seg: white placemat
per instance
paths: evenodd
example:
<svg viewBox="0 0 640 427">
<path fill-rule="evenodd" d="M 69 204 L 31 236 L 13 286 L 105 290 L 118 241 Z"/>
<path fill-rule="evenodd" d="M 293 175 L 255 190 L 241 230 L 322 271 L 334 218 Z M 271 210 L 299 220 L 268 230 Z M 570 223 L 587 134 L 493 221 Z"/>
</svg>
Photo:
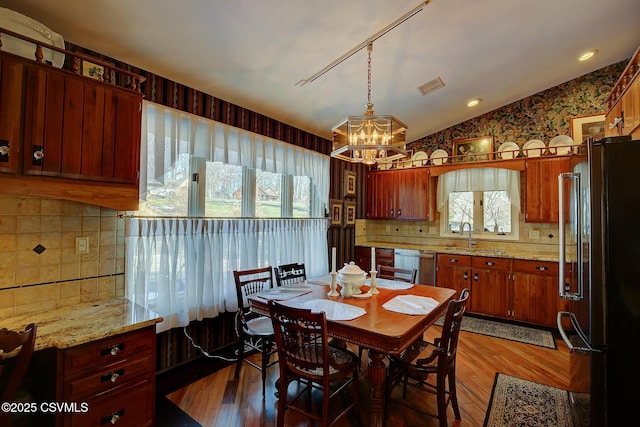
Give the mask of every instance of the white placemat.
<svg viewBox="0 0 640 427">
<path fill-rule="evenodd" d="M 398 290 L 405 290 L 414 287 L 414 284 L 406 282 L 387 279 L 376 278 L 376 287 L 379 288 Z M 370 279 L 365 280 L 365 285 L 370 286 Z"/>
<path fill-rule="evenodd" d="M 314 312 L 325 312 L 327 320 L 351 320 L 366 314 L 366 310 L 360 307 L 355 306 L 335 301 L 324 299 L 315 299 L 306 301 L 300 305 L 303 308 L 310 309 Z"/>
<path fill-rule="evenodd" d="M 326 275 L 311 278 L 306 280 L 309 283 L 321 285 L 330 285 L 331 283 L 331 275 L 329 274 L 324 274 Z"/>
<path fill-rule="evenodd" d="M 312 290 L 307 286 L 288 286 L 286 287 L 280 287 L 274 288 L 256 293 L 256 296 L 260 296 L 258 297 L 269 300 L 286 300 L 308 293 Z"/>
<path fill-rule="evenodd" d="M 400 313 L 412 315 L 424 315 L 429 313 L 438 305 L 437 301 L 429 297 L 425 297 L 412 295 L 400 295 L 395 297 L 383 304 L 383 307 L 388 310 Z"/>
</svg>

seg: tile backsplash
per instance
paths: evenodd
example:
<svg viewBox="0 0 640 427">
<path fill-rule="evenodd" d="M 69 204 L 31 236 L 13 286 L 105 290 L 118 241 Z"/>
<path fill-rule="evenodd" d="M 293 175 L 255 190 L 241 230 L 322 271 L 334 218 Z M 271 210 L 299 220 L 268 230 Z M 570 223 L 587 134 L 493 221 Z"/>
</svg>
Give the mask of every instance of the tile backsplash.
<svg viewBox="0 0 640 427">
<path fill-rule="evenodd" d="M 0 196 L 0 318 L 84 302 L 89 302 L 124 295 L 124 221 L 116 210 L 69 201 L 36 197 Z M 76 254 L 76 237 L 88 237 L 89 252 L 85 254 Z"/>
</svg>

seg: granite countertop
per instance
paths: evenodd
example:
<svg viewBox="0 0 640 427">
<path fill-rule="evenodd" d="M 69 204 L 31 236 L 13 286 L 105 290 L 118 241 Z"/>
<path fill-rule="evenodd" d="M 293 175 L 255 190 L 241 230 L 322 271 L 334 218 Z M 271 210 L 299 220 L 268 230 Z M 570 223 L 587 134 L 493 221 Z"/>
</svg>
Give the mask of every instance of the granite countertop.
<svg viewBox="0 0 640 427">
<path fill-rule="evenodd" d="M 138 305 L 125 298 L 114 298 L 108 300 L 67 306 L 43 312 L 27 314 L 4 319 L 0 319 L 0 327 L 12 330 L 21 330 L 31 323 L 37 323 L 37 334 L 35 344 L 35 351 L 53 347 L 63 349 L 150 326 L 163 321 L 162 317 L 156 313 Z"/>
<path fill-rule="evenodd" d="M 378 242 L 370 242 L 359 244 L 359 246 L 400 249 L 409 249 L 440 253 L 463 255 L 481 256 L 501 258 L 520 259 L 527 260 L 559 262 L 559 255 L 557 252 L 553 253 L 549 252 L 538 252 L 520 249 L 506 250 L 495 250 L 483 248 L 474 248 L 470 250 L 465 247 L 435 246 L 428 246 L 398 243 Z"/>
</svg>

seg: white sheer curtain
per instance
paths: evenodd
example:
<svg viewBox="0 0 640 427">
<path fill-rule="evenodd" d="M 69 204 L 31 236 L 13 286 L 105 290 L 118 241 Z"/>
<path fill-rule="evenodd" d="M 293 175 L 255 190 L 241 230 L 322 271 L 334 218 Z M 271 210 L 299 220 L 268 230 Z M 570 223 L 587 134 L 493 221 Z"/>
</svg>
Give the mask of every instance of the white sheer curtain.
<svg viewBox="0 0 640 427">
<path fill-rule="evenodd" d="M 186 326 L 190 321 L 216 316 L 221 312 L 238 310 L 233 271 L 304 261 L 309 277 L 326 274 L 328 265 L 327 244 L 327 221 L 323 219 L 285 219 L 281 220 L 265 219 L 161 219 L 129 218 L 126 222 L 125 240 L 126 252 L 126 285 L 127 297 L 132 301 L 157 312 L 164 317 L 164 321 L 157 325 L 157 333 L 175 327 Z"/>
<path fill-rule="evenodd" d="M 146 179 L 151 179 L 161 182 L 165 173 L 172 169 L 179 154 L 185 153 L 212 161 L 219 161 L 227 164 L 252 168 L 285 175 L 311 177 L 312 189 L 311 217 L 319 218 L 323 217 L 328 203 L 329 187 L 329 156 L 215 121 L 150 102 L 144 101 L 143 110 L 141 160 L 141 198 L 146 194 Z M 153 145 L 147 146 L 149 138 Z"/>
<path fill-rule="evenodd" d="M 447 202 L 450 193 L 456 191 L 507 191 L 510 196 L 510 203 L 519 210 L 520 206 L 520 172 L 516 170 L 512 170 L 497 168 L 466 168 L 445 173 L 438 177 L 437 196 L 437 208 L 439 212 Z"/>
</svg>

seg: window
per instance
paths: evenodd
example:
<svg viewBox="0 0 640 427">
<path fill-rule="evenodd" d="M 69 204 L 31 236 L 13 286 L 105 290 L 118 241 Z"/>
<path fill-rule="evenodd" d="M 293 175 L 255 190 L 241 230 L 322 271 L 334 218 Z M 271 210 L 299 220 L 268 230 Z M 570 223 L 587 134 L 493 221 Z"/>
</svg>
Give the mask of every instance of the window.
<svg viewBox="0 0 640 427">
<path fill-rule="evenodd" d="M 204 215 L 208 217 L 225 217 L 229 218 L 242 216 L 242 198 L 243 190 L 242 185 L 243 179 L 243 168 L 240 166 L 227 165 L 220 162 L 206 162 L 205 195 L 205 210 Z"/>
<path fill-rule="evenodd" d="M 513 240 L 518 238 L 519 218 L 519 172 L 504 169 L 482 168 L 469 168 L 446 173 L 440 176 L 438 182 L 438 208 L 441 213 L 441 235 L 451 237 L 455 234 L 461 233 L 462 226 L 466 221 L 471 225 L 474 235 L 479 238 Z"/>
<path fill-rule="evenodd" d="M 461 225 L 466 222 L 470 223 L 473 229 L 476 234 L 491 234 L 502 235 L 511 234 L 512 229 L 511 224 L 512 210 L 509 196 L 507 191 L 477 191 L 475 192 L 453 192 L 449 194 L 448 213 L 448 225 L 447 227 L 450 232 L 461 232 Z"/>
</svg>

